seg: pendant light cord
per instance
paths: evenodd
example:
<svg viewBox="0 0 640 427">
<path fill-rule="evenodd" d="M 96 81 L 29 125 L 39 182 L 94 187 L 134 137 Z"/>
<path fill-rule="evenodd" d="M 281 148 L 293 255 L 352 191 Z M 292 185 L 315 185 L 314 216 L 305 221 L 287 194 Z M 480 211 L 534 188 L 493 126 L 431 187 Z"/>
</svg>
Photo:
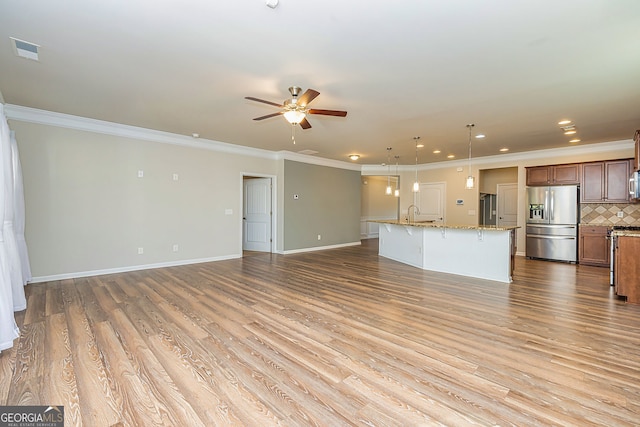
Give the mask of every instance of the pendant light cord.
<svg viewBox="0 0 640 427">
<path fill-rule="evenodd" d="M 469 130 L 469 149 L 468 147 L 469 152 L 468 165 L 468 170 L 469 176 L 472 176 L 471 171 L 472 147 L 471 148 L 472 140 L 472 128 L 476 125 L 472 124 L 468 124 L 467 126 Z"/>
</svg>

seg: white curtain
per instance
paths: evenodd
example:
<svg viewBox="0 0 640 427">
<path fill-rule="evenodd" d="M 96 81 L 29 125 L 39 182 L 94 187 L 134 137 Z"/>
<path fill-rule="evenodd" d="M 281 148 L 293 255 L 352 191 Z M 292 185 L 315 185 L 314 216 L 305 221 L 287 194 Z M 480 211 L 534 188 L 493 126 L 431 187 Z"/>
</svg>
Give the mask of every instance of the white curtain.
<svg viewBox="0 0 640 427">
<path fill-rule="evenodd" d="M 16 218 L 14 189 L 18 179 L 21 179 L 18 187 L 22 189 L 21 177 L 15 176 L 13 155 L 11 145 L 11 136 L 4 110 L 4 106 L 0 104 L 0 206 L 0 341 L 0 351 L 13 346 L 13 340 L 19 336 L 19 330 L 15 321 L 14 311 L 24 310 L 26 306 L 24 287 L 26 283 L 18 247 L 18 243 L 15 232 L 14 219 Z M 24 206 L 22 203 L 21 224 L 24 229 Z"/>
</svg>

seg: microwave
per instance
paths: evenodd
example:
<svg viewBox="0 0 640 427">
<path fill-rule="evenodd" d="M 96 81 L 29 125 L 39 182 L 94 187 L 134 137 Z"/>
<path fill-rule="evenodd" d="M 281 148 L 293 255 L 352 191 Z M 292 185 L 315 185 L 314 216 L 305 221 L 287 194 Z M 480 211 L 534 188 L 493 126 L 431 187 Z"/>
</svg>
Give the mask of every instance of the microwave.
<svg viewBox="0 0 640 427">
<path fill-rule="evenodd" d="M 632 173 L 632 174 L 629 180 L 629 189 L 630 199 L 637 201 L 640 201 L 640 172 L 636 171 Z"/>
</svg>

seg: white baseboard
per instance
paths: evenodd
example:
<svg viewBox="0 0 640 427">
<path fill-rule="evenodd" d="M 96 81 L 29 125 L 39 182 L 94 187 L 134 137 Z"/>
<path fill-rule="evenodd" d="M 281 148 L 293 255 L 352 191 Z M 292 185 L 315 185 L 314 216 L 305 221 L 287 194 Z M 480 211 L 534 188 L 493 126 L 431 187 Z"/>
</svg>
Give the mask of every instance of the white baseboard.
<svg viewBox="0 0 640 427">
<path fill-rule="evenodd" d="M 45 276 L 34 277 L 28 283 L 37 283 L 94 276 L 104 275 L 151 269 L 202 263 L 241 258 L 243 254 L 235 254 L 226 256 L 196 259 L 141 265 L 98 270 L 67 273 Z"/>
<path fill-rule="evenodd" d="M 280 252 L 285 255 L 298 253 L 318 251 L 323 250 L 340 248 L 345 247 L 361 245 L 361 241 L 356 241 L 358 242 L 353 242 L 341 244 L 332 245 L 317 247 L 304 248 L 300 249 L 291 250 Z"/>
</svg>

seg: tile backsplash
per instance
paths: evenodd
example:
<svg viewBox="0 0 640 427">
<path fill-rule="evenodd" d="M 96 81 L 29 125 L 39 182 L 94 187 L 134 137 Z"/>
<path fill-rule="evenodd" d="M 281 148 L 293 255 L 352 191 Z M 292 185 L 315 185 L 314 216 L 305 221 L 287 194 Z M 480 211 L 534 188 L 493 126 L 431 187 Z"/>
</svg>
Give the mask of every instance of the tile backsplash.
<svg viewBox="0 0 640 427">
<path fill-rule="evenodd" d="M 640 226 L 640 204 L 609 204 L 583 203 L 581 206 L 581 224 L 608 226 L 619 225 L 627 225 Z M 617 216 L 620 211 L 624 213 L 622 218 Z"/>
</svg>

